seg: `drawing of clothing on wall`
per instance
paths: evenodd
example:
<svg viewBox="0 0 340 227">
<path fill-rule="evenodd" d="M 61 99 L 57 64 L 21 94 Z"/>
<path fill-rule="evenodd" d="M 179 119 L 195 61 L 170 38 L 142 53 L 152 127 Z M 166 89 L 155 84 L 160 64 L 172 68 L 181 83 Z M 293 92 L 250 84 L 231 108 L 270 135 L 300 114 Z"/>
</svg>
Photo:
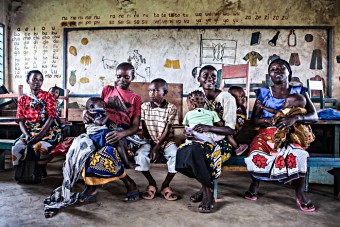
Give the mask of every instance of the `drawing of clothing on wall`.
<svg viewBox="0 0 340 227">
<path fill-rule="evenodd" d="M 322 54 L 320 49 L 314 49 L 312 53 L 312 56 L 310 65 L 310 69 L 320 69 L 324 68 L 322 66 Z"/>
<path fill-rule="evenodd" d="M 180 69 L 180 60 L 171 60 L 167 58 L 165 61 L 164 67 L 168 68 L 179 69 Z"/>
<path fill-rule="evenodd" d="M 301 63 L 300 62 L 298 53 L 291 53 L 290 60 L 289 59 L 289 64 L 292 65 L 299 66 Z"/>
<path fill-rule="evenodd" d="M 247 53 L 243 59 L 246 61 L 250 60 L 249 61 L 251 66 L 257 66 L 257 60 L 261 61 L 263 58 L 258 52 L 252 51 L 248 53 Z"/>
</svg>

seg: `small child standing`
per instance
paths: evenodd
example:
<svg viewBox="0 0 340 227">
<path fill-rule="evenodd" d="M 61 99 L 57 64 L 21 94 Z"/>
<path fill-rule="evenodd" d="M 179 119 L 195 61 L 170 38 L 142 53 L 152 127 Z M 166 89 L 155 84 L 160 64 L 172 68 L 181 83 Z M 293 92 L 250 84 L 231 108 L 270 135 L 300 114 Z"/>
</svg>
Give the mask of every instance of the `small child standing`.
<svg viewBox="0 0 340 227">
<path fill-rule="evenodd" d="M 105 113 L 106 104 L 102 98 L 92 97 L 87 100 L 86 104 L 86 108 L 90 113 L 90 114 L 94 119 L 92 123 L 85 124 L 86 132 L 90 137 L 93 141 L 95 146 L 99 149 L 105 146 L 106 142 L 105 137 L 107 133 L 111 130 L 121 130 L 113 125 L 115 124 L 108 122 L 108 117 Z M 126 151 L 126 141 L 123 139 L 118 142 L 117 148 L 119 155 L 125 164 L 126 167 L 134 169 L 137 165 L 129 161 Z"/>
<path fill-rule="evenodd" d="M 236 115 L 237 116 L 235 128 L 234 135 L 231 135 L 227 136 L 227 140 L 235 149 L 235 151 L 236 155 L 240 155 L 246 151 L 249 145 L 245 144 L 238 144 L 236 140 L 235 139 L 239 134 L 242 129 L 244 123 L 246 118 L 246 108 L 244 105 L 246 101 L 246 96 L 243 88 L 238 86 L 231 86 L 228 90 L 229 93 L 235 98 L 237 106 Z"/>
<path fill-rule="evenodd" d="M 205 101 L 205 96 L 203 92 L 198 90 L 194 91 L 189 93 L 187 99 L 187 105 L 189 110 L 186 114 L 183 120 L 183 124 L 186 125 L 185 130 L 187 134 L 191 134 L 195 137 L 190 141 L 203 142 L 208 142 L 216 146 L 216 141 L 222 140 L 226 137 L 222 135 L 218 135 L 214 133 L 207 132 L 200 133 L 192 129 L 198 124 L 202 124 L 212 126 L 215 124 L 218 126 L 224 126 L 223 121 L 218 117 L 217 112 L 204 109 Z"/>
<path fill-rule="evenodd" d="M 148 186 L 141 196 L 145 199 L 149 200 L 153 199 L 157 191 L 157 187 L 156 182 L 149 171 L 150 167 L 150 162 L 156 162 L 160 160 L 162 152 L 164 151 L 164 156 L 167 160 L 168 172 L 166 177 L 162 184 L 161 193 L 167 201 L 172 201 L 177 200 L 178 197 L 169 185 L 176 173 L 175 166 L 177 147 L 174 140 L 174 135 L 172 126 L 177 116 L 177 109 L 175 105 L 168 102 L 164 97 L 168 92 L 168 85 L 166 81 L 160 78 L 152 80 L 149 86 L 149 93 L 150 101 L 142 104 L 141 109 L 141 115 L 143 134 L 151 142 L 141 146 L 137 151 L 135 157 L 136 164 L 140 165 L 134 169 L 138 171 L 141 171 L 148 181 Z"/>
<path fill-rule="evenodd" d="M 65 127 L 65 126 L 61 121 L 60 116 L 61 118 L 61 112 L 62 102 L 59 102 L 58 97 L 59 99 L 60 93 L 60 87 L 56 86 L 50 88 L 49 91 L 53 96 L 56 102 L 56 106 L 57 118 L 55 119 L 58 127 L 59 126 L 62 129 L 66 128 Z"/>
<path fill-rule="evenodd" d="M 285 145 L 289 143 L 298 144 L 305 149 L 309 147 L 310 143 L 315 140 L 315 136 L 312 131 L 311 126 L 299 123 L 295 123 L 294 125 L 288 128 L 281 129 L 277 129 L 274 135 L 274 143 L 267 142 L 274 150 L 273 154 L 277 153 L 276 151 L 281 148 Z M 282 106 L 282 110 L 281 111 L 271 108 L 263 106 L 260 102 L 255 103 L 257 106 L 271 113 L 276 114 L 272 119 L 272 126 L 276 125 L 281 119 L 287 116 L 298 115 L 304 115 L 308 112 L 305 108 L 306 100 L 304 96 L 299 94 L 289 94 L 286 99 Z"/>
</svg>

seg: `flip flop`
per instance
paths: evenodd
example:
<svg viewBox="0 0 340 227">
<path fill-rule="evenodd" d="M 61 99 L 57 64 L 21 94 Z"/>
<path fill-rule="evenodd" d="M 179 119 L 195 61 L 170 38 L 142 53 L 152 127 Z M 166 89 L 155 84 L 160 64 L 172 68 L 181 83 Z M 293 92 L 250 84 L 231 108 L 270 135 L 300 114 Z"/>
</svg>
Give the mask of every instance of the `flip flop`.
<svg viewBox="0 0 340 227">
<path fill-rule="evenodd" d="M 165 187 L 167 188 L 162 189 L 161 193 L 164 197 L 166 200 L 170 201 L 174 201 L 178 199 L 178 197 L 170 187 Z"/>
<path fill-rule="evenodd" d="M 97 193 L 98 192 L 96 192 L 92 194 L 88 194 L 82 193 L 80 194 L 78 200 L 80 203 L 85 203 L 87 202 L 94 197 Z M 81 200 L 83 201 L 80 201 Z"/>
<path fill-rule="evenodd" d="M 313 212 L 315 211 L 315 207 L 313 203 L 312 203 L 310 199 L 307 203 L 300 203 L 299 199 L 297 197 L 296 201 L 299 206 L 301 211 L 308 212 Z"/>
<path fill-rule="evenodd" d="M 203 198 L 203 193 L 200 191 L 197 192 L 190 196 L 190 201 L 195 202 L 193 203 L 200 202 L 201 202 Z"/>
<path fill-rule="evenodd" d="M 150 200 L 154 198 L 157 191 L 157 188 L 155 186 L 149 185 L 148 185 L 146 189 L 142 194 L 142 198 L 148 200 Z"/>
<path fill-rule="evenodd" d="M 255 201 L 257 200 L 257 193 L 253 193 L 249 191 L 246 191 L 244 195 L 244 198 L 248 200 Z"/>
<path fill-rule="evenodd" d="M 213 212 L 214 208 L 214 201 L 210 201 L 212 202 L 201 202 L 198 207 L 198 210 L 197 211 L 201 213 L 209 213 Z M 201 208 L 206 208 L 204 209 L 199 209 Z"/>
<path fill-rule="evenodd" d="M 129 193 L 126 194 L 126 199 L 125 197 L 124 202 L 128 203 L 132 203 L 138 201 L 140 198 L 138 189 L 137 191 L 133 191 Z"/>
</svg>

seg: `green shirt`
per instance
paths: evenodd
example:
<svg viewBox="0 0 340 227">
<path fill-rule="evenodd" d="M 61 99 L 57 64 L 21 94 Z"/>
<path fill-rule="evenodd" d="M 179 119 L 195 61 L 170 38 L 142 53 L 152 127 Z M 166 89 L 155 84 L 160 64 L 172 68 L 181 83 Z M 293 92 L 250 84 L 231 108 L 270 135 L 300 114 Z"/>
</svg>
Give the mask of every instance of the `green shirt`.
<svg viewBox="0 0 340 227">
<path fill-rule="evenodd" d="M 214 111 L 207 110 L 203 108 L 196 108 L 196 109 L 189 111 L 185 116 L 183 120 L 183 124 L 185 125 L 189 125 L 189 127 L 193 128 L 194 126 L 198 124 L 202 124 L 206 125 L 213 126 L 214 123 L 221 121 L 216 112 Z"/>
</svg>

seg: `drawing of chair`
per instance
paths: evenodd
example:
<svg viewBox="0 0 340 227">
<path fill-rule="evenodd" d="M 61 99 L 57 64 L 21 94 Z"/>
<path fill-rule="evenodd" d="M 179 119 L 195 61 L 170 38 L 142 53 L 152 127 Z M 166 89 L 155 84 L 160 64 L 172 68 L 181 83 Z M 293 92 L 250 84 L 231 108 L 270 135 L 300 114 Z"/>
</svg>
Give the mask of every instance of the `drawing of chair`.
<svg viewBox="0 0 340 227">
<path fill-rule="evenodd" d="M 250 85 L 249 82 L 250 78 L 249 67 L 249 63 L 245 64 L 232 65 L 222 66 L 222 69 L 220 75 L 219 81 L 220 87 L 219 85 L 220 90 L 226 90 L 231 86 L 235 85 L 243 87 L 247 96 L 249 96 L 250 89 Z M 244 82 L 238 83 L 234 83 L 235 79 L 240 79 L 238 78 L 242 78 L 246 81 Z M 246 100 L 247 116 L 249 112 L 249 97 Z"/>
<path fill-rule="evenodd" d="M 319 81 L 313 80 L 308 79 L 307 81 L 308 93 L 310 97 L 312 102 L 316 103 L 320 103 L 320 109 L 329 108 L 337 109 L 338 104 L 338 100 L 335 98 L 328 98 L 324 96 L 324 86 L 323 81 Z M 312 96 L 312 91 L 319 91 L 320 95 L 318 96 Z M 332 105 L 325 105 L 329 103 Z"/>
</svg>

